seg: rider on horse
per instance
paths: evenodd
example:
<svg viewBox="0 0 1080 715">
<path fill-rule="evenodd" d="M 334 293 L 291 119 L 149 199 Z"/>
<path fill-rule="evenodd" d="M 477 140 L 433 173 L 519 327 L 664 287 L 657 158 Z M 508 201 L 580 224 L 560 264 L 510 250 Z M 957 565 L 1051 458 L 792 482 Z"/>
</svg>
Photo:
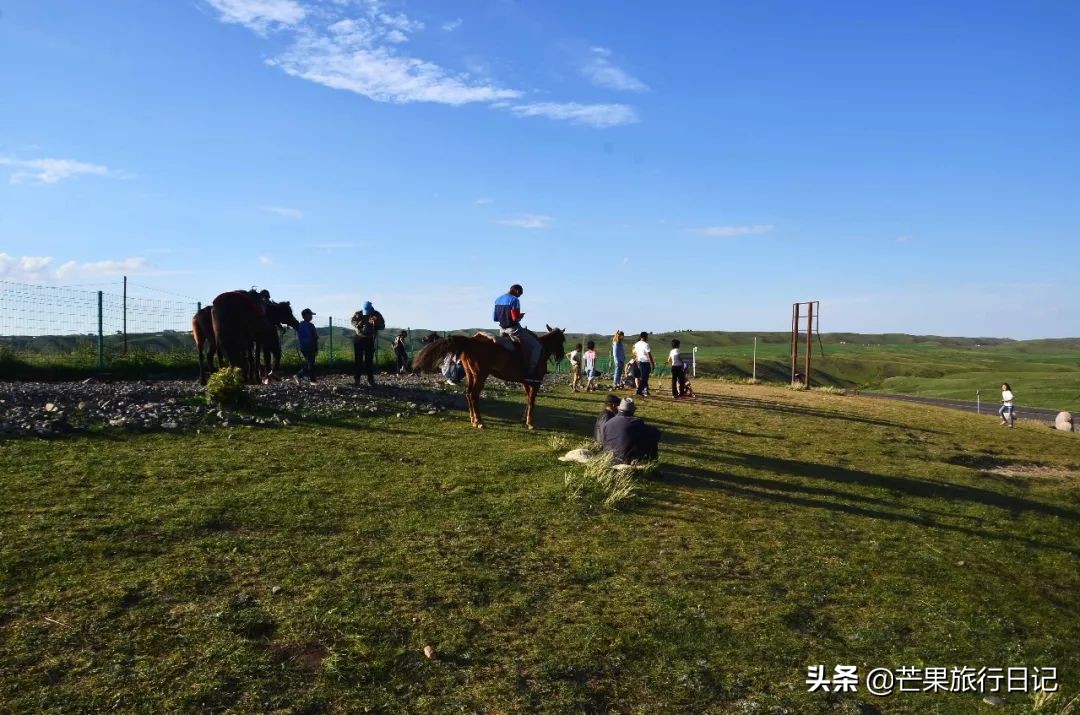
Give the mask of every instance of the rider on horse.
<svg viewBox="0 0 1080 715">
<path fill-rule="evenodd" d="M 538 375 L 542 354 L 542 348 L 536 335 L 520 325 L 520 319 L 525 316 L 521 309 L 519 298 L 523 293 L 522 285 L 515 284 L 510 287 L 508 292 L 496 299 L 494 310 L 494 320 L 499 324 L 502 334 L 520 346 L 522 353 L 526 375 L 529 376 L 528 382 L 535 383 L 541 381 Z"/>
</svg>

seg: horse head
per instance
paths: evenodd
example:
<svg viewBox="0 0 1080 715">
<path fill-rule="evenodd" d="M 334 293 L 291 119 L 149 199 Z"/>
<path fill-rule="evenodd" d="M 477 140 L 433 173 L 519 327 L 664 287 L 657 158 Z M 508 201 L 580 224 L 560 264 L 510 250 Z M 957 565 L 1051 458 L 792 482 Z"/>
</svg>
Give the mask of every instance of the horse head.
<svg viewBox="0 0 1080 715">
<path fill-rule="evenodd" d="M 268 304 L 267 311 L 267 317 L 270 322 L 276 324 L 287 325 L 296 330 L 299 326 L 299 321 L 294 317 L 289 300 L 281 302 L 272 302 Z"/>
<path fill-rule="evenodd" d="M 553 328 L 549 325 L 546 325 L 549 332 L 540 339 L 546 350 L 558 365 L 565 357 L 565 328 Z"/>
</svg>

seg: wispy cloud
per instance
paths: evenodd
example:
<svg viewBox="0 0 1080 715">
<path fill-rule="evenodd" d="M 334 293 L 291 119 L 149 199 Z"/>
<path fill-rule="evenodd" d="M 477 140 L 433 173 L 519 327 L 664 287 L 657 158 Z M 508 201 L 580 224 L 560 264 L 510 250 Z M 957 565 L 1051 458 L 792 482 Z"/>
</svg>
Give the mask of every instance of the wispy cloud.
<svg viewBox="0 0 1080 715">
<path fill-rule="evenodd" d="M 602 47 L 593 47 L 589 58 L 580 69 L 581 74 L 593 84 L 608 89 L 641 93 L 648 92 L 650 88 L 644 83 L 613 63 L 611 59 L 611 51 Z"/>
<path fill-rule="evenodd" d="M 897 242 L 901 243 L 905 243 L 910 241 L 912 237 L 909 235 L 901 235 L 896 238 Z"/>
<path fill-rule="evenodd" d="M 454 20 L 446 22 L 441 25 L 441 29 L 446 32 L 452 32 L 456 30 L 462 26 L 463 22 L 462 18 L 457 18 Z"/>
<path fill-rule="evenodd" d="M 304 215 L 301 210 L 294 208 L 275 206 L 262 206 L 261 210 L 265 212 L 270 213 L 294 220 L 298 220 L 302 219 Z"/>
<path fill-rule="evenodd" d="M 551 216 L 534 214 L 524 214 L 517 217 L 497 220 L 496 223 L 504 225 L 527 229 L 538 229 L 547 228 L 553 220 Z"/>
<path fill-rule="evenodd" d="M 70 260 L 55 268 L 54 259 L 50 256 L 26 256 L 16 257 L 0 252 L 0 279 L 22 282 L 53 282 L 79 277 L 98 277 L 143 272 L 151 266 L 143 257 L 132 257 L 119 260 L 106 260 L 82 263 Z"/>
<path fill-rule="evenodd" d="M 482 197 L 477 199 L 473 202 L 477 205 L 485 205 L 493 203 L 493 199 L 489 197 Z"/>
<path fill-rule="evenodd" d="M 307 11 L 304 6 L 294 0 L 205 0 L 218 11 L 222 22 L 240 24 L 263 36 L 270 30 L 296 26 L 306 17 Z"/>
<path fill-rule="evenodd" d="M 311 243 L 305 245 L 310 248 L 327 252 L 344 249 L 355 249 L 370 246 L 371 242 L 333 242 Z"/>
<path fill-rule="evenodd" d="M 271 29 L 291 36 L 286 49 L 265 61 L 290 75 L 332 88 L 353 92 L 375 101 L 401 104 L 422 102 L 458 106 L 477 102 L 508 111 L 519 117 L 538 116 L 601 128 L 638 121 L 632 108 L 622 105 L 523 101 L 527 93 L 503 86 L 486 75 L 453 70 L 408 51 L 405 47 L 426 25 L 403 13 L 389 14 L 378 0 L 312 0 L 302 5 L 298 0 L 204 0 L 218 13 L 220 21 L 241 24 L 264 37 Z M 619 83 L 622 87 L 645 86 L 601 57 L 610 66 L 605 81 Z M 460 18 L 441 24 L 444 31 L 452 31 L 461 25 Z"/>
<path fill-rule="evenodd" d="M 259 264 L 263 266 L 268 266 L 272 264 L 272 259 L 265 255 L 259 255 L 258 260 Z"/>
<path fill-rule="evenodd" d="M 539 116 L 602 128 L 633 123 L 639 121 L 633 108 L 622 104 L 583 104 L 575 102 L 540 102 L 524 104 L 507 105 L 508 110 L 518 116 L 525 117 Z"/>
<path fill-rule="evenodd" d="M 9 166 L 14 170 L 9 177 L 10 183 L 15 184 L 27 182 L 38 184 L 54 184 L 64 180 L 81 176 L 118 176 L 118 173 L 103 165 L 95 164 L 73 160 L 52 158 L 20 159 L 9 157 L 0 157 L 0 166 Z"/>
<path fill-rule="evenodd" d="M 772 225 L 747 225 L 743 226 L 713 226 L 691 229 L 691 232 L 699 235 L 719 237 L 730 237 L 748 235 L 764 234 L 773 231 L 775 227 Z"/>
</svg>

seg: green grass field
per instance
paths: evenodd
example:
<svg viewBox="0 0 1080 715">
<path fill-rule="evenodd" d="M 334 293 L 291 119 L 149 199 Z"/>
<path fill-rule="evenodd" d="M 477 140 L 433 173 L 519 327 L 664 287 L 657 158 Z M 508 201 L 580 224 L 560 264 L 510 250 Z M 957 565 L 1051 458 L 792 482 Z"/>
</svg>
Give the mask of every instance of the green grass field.
<svg viewBox="0 0 1080 715">
<path fill-rule="evenodd" d="M 698 380 L 695 402 L 646 399 L 638 413 L 664 430 L 661 467 L 620 511 L 568 500 L 553 441 L 576 441 L 590 433 L 599 398 L 560 390 L 539 400 L 536 434 L 523 431 L 516 395 L 484 402 L 490 430 L 474 431 L 461 411 L 433 417 L 330 420 L 283 429 L 209 429 L 199 434 L 93 435 L 53 440 L 10 440 L 0 443 L 0 711 L 409 712 L 763 712 L 818 713 L 1033 712 L 1032 695 L 1008 693 L 1004 709 L 982 705 L 983 694 L 807 693 L 807 665 L 875 667 L 1056 667 L 1063 692 L 1037 711 L 1060 714 L 1080 687 L 1080 437 L 1021 422 L 1015 430 L 997 428 L 995 418 L 863 398 Z"/>
</svg>

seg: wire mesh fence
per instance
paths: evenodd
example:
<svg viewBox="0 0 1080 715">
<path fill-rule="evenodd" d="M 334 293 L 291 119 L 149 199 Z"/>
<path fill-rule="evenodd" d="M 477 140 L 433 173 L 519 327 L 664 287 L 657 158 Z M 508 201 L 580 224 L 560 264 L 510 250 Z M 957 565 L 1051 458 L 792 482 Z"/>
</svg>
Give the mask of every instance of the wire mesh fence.
<svg viewBox="0 0 1080 715">
<path fill-rule="evenodd" d="M 100 284 L 108 290 L 23 284 L 0 279 L 0 377 L 21 377 L 27 367 L 44 366 L 86 370 L 114 369 L 135 374 L 156 368 L 197 371 L 197 352 L 191 331 L 192 317 L 201 306 L 197 300 L 176 296 L 161 298 L 127 295 L 122 283 Z M 320 339 L 319 363 L 325 369 L 349 370 L 353 362 L 353 331 L 349 316 L 342 318 L 327 317 L 317 329 Z M 431 331 L 391 328 L 377 336 L 376 357 L 381 370 L 398 369 L 393 343 L 401 332 L 409 360 L 423 347 Z M 301 363 L 294 331 L 288 331 L 282 335 L 282 363 L 288 367 Z M 597 357 L 597 369 L 610 381 L 614 364 L 610 354 Z M 554 373 L 569 372 L 569 364 L 564 360 L 551 368 Z M 147 286 L 136 286 L 144 290 L 158 290 Z"/>
</svg>

